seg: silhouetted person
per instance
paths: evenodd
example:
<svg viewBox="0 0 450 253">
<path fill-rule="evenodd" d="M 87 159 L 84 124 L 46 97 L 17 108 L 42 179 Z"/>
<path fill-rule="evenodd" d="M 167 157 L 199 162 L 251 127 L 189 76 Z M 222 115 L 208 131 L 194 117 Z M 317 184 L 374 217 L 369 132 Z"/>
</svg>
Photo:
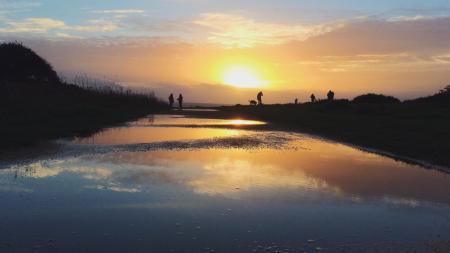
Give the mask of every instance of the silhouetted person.
<svg viewBox="0 0 450 253">
<path fill-rule="evenodd" d="M 295 101 L 295 105 L 299 104 L 298 103 L 298 98 L 296 98 Z"/>
<path fill-rule="evenodd" d="M 262 105 L 262 100 L 263 94 L 261 90 L 257 95 L 257 100 L 259 105 Z"/>
<path fill-rule="evenodd" d="M 311 97 L 311 103 L 316 103 L 317 99 L 316 101 L 316 98 L 314 94 L 311 94 L 310 99 Z"/>
<path fill-rule="evenodd" d="M 183 98 L 182 94 L 180 94 L 177 100 L 178 100 L 179 105 L 179 109 L 183 109 Z"/>
<path fill-rule="evenodd" d="M 327 97 L 329 101 L 335 100 L 334 99 L 335 93 L 334 92 L 330 90 L 327 94 Z"/>
<path fill-rule="evenodd" d="M 174 97 L 172 93 L 171 93 L 169 97 L 168 97 L 170 106 L 172 109 L 174 102 Z"/>
</svg>

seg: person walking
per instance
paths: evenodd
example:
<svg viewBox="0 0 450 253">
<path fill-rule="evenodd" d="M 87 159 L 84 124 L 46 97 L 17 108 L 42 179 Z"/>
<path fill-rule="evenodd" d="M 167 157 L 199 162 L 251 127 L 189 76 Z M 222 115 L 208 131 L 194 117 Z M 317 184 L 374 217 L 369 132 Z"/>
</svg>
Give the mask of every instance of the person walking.
<svg viewBox="0 0 450 253">
<path fill-rule="evenodd" d="M 335 100 L 334 99 L 335 93 L 331 90 L 327 93 L 327 97 L 329 101 Z"/>
<path fill-rule="evenodd" d="M 316 102 L 316 98 L 314 94 L 311 94 L 310 99 L 311 97 L 311 103 L 315 103 Z"/>
<path fill-rule="evenodd" d="M 172 93 L 171 93 L 169 97 L 168 96 L 170 108 L 173 108 L 174 101 L 174 97 Z"/>
<path fill-rule="evenodd" d="M 262 101 L 263 94 L 261 90 L 257 95 L 257 97 L 258 105 L 262 105 L 263 104 Z"/>
<path fill-rule="evenodd" d="M 179 96 L 177 100 L 178 100 L 179 105 L 179 109 L 182 110 L 183 108 L 183 95 L 181 94 L 179 94 Z"/>
</svg>

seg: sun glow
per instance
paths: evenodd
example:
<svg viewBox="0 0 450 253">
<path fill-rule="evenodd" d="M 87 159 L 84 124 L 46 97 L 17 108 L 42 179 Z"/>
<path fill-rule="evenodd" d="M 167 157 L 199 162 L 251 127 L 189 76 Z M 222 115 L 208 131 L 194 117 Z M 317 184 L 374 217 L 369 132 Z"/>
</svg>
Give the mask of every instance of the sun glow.
<svg viewBox="0 0 450 253">
<path fill-rule="evenodd" d="M 237 67 L 232 67 L 224 71 L 223 76 L 223 83 L 234 86 L 240 88 L 255 88 L 263 86 L 265 82 L 261 80 L 257 72 L 253 68 L 244 66 L 235 66 Z"/>
<path fill-rule="evenodd" d="M 239 126 L 250 125 L 265 125 L 266 123 L 261 121 L 247 120 L 237 119 L 233 119 L 235 120 L 230 120 L 231 125 Z"/>
</svg>

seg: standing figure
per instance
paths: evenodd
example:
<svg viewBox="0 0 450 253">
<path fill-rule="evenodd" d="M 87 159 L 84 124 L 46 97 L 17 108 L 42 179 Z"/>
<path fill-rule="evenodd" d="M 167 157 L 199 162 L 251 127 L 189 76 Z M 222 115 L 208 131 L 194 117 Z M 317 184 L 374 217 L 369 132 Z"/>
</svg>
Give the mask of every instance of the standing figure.
<svg viewBox="0 0 450 253">
<path fill-rule="evenodd" d="M 296 98 L 295 101 L 295 105 L 298 105 L 298 98 Z"/>
<path fill-rule="evenodd" d="M 327 94 L 327 97 L 329 101 L 335 100 L 334 99 L 335 93 L 334 92 L 330 90 Z"/>
<path fill-rule="evenodd" d="M 263 94 L 261 90 L 257 95 L 257 97 L 258 105 L 262 105 L 263 104 L 262 101 Z"/>
<path fill-rule="evenodd" d="M 179 105 L 179 109 L 183 109 L 183 98 L 182 94 L 180 94 L 177 100 L 178 100 Z"/>
<path fill-rule="evenodd" d="M 171 93 L 168 99 L 169 99 L 169 103 L 171 109 L 172 108 L 174 103 L 174 97 L 172 93 Z"/>
<path fill-rule="evenodd" d="M 315 103 L 316 102 L 316 98 L 314 94 L 311 94 L 310 99 L 311 97 L 311 103 Z"/>
</svg>

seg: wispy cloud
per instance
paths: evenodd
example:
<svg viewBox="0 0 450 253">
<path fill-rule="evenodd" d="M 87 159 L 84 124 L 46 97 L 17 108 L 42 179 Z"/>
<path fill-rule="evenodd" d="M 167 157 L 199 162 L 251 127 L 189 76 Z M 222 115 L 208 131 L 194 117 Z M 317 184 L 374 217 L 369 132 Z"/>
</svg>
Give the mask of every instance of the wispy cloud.
<svg viewBox="0 0 450 253">
<path fill-rule="evenodd" d="M 52 31 L 67 31 L 90 32 L 109 32 L 118 29 L 118 25 L 112 21 L 101 19 L 96 19 L 88 20 L 88 24 L 84 25 L 67 25 L 64 21 L 55 19 L 47 18 L 27 18 L 27 19 L 15 21 L 7 21 L 5 26 L 0 27 L 0 33 L 46 33 Z"/>
<path fill-rule="evenodd" d="M 53 29 L 65 29 L 67 25 L 63 21 L 46 18 L 29 18 L 19 21 L 10 21 L 6 23 L 6 27 L 0 28 L 0 32 L 9 33 L 23 33 L 27 32 L 38 33 L 46 32 Z"/>
<path fill-rule="evenodd" d="M 302 41 L 314 36 L 320 35 L 331 31 L 343 25 L 343 23 L 337 22 L 328 24 L 310 25 L 293 25 L 259 22 L 242 16 L 217 13 L 204 13 L 192 23 L 209 29 L 208 41 L 220 44 L 226 47 L 251 47 L 257 45 L 279 45 L 294 40 L 298 40 Z"/>
<path fill-rule="evenodd" d="M 436 19 L 435 18 L 437 17 L 433 16 L 415 15 L 413 16 L 396 16 L 388 18 L 385 20 L 392 22 L 413 21 L 426 20 Z"/>
<path fill-rule="evenodd" d="M 87 32 L 111 32 L 116 30 L 120 27 L 119 26 L 116 22 L 110 20 L 102 19 L 93 19 L 89 20 L 87 25 L 82 25 L 68 26 L 67 25 L 66 30 L 80 31 Z"/>
<path fill-rule="evenodd" d="M 298 64 L 303 67 L 312 68 L 324 72 L 341 72 L 364 71 L 369 68 L 373 71 L 385 71 L 394 67 L 399 70 L 407 68 L 411 68 L 411 65 L 416 65 L 420 63 L 425 64 L 429 64 L 430 62 L 419 58 L 413 54 L 403 53 L 395 53 L 391 54 L 373 54 L 342 56 L 327 56 L 317 57 L 313 60 L 307 60 L 299 61 Z"/>
<path fill-rule="evenodd" d="M 145 10 L 139 9 L 111 9 L 109 10 L 96 10 L 92 11 L 92 13 L 109 14 L 141 14 L 146 12 Z"/>
</svg>

